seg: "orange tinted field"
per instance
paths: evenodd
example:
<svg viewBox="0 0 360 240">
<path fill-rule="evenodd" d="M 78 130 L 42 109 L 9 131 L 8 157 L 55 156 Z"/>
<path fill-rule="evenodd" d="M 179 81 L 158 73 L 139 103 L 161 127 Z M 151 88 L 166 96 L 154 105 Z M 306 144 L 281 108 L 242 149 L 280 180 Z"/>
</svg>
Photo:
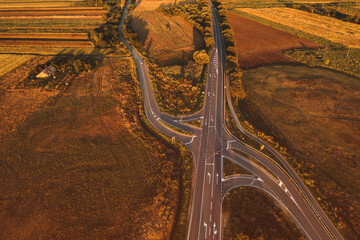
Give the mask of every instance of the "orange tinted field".
<svg viewBox="0 0 360 240">
<path fill-rule="evenodd" d="M 17 39 L 76 39 L 80 40 L 80 39 L 84 40 L 88 40 L 88 33 L 35 33 L 37 34 L 31 33 L 0 33 L 0 39 L 16 38 Z"/>
<path fill-rule="evenodd" d="M 67 16 L 71 15 L 71 16 L 75 15 L 90 16 L 99 16 L 101 17 L 106 11 L 107 10 L 93 9 L 81 9 L 83 8 L 78 9 L 74 8 L 75 9 L 62 9 L 58 10 L 54 9 L 40 9 L 24 10 L 26 9 L 18 10 L 0 10 L 0 16 L 1 18 L 6 17 L 14 17 L 27 16 L 25 17 L 34 16 Z"/>
<path fill-rule="evenodd" d="M 195 30 L 193 26 L 183 18 L 179 16 L 170 17 L 154 11 L 134 11 L 131 17 L 131 25 L 134 30 L 139 36 L 140 41 L 144 44 L 144 47 L 150 56 L 156 59 L 159 64 L 168 65 L 181 63 L 186 59 L 192 57 L 192 52 L 202 46 L 203 42 L 201 34 Z"/>
<path fill-rule="evenodd" d="M 36 39 L 26 39 L 22 40 L 0 40 L 0 47 L 17 47 L 21 46 L 42 47 L 94 47 L 93 43 L 91 41 L 85 40 L 74 40 L 54 39 L 50 40 Z"/>
<path fill-rule="evenodd" d="M 293 63 L 294 61 L 282 54 L 282 51 L 294 48 L 321 48 L 321 45 L 288 33 L 275 29 L 251 20 L 234 13 L 228 11 L 229 20 L 233 28 L 239 55 L 239 62 L 241 67 L 246 69 L 265 65 L 280 64 Z"/>
</svg>

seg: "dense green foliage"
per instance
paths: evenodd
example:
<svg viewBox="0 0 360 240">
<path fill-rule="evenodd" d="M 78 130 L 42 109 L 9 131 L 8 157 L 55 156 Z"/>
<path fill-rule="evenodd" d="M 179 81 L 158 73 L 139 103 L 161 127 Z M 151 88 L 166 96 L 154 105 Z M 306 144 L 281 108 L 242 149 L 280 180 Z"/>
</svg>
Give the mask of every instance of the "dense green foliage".
<svg viewBox="0 0 360 240">
<path fill-rule="evenodd" d="M 234 91 L 232 91 L 234 98 L 241 99 L 245 98 L 245 92 L 242 86 L 241 80 L 242 72 L 239 66 L 238 59 L 238 54 L 235 41 L 234 34 L 232 28 L 228 19 L 227 12 L 226 8 L 222 5 L 220 1 L 214 0 L 213 3 L 217 10 L 218 15 L 220 24 L 223 41 L 225 46 L 226 64 L 227 72 L 231 86 Z"/>
<path fill-rule="evenodd" d="M 318 4 L 289 4 L 287 5 L 288 7 L 317 14 L 319 15 L 331 17 L 344 21 L 353 23 L 358 24 L 360 23 L 360 16 L 357 15 L 353 15 L 338 11 L 337 9 L 331 8 L 325 5 L 317 3 Z"/>
<path fill-rule="evenodd" d="M 174 15 L 178 15 L 182 16 L 193 25 L 196 29 L 200 31 L 204 37 L 205 45 L 208 51 L 211 49 L 213 41 L 212 35 L 211 18 L 211 14 L 209 6 L 207 0 L 201 0 L 196 4 L 185 4 L 184 6 L 172 7 L 168 7 L 160 8 L 159 11 L 166 14 L 174 16 Z"/>
</svg>

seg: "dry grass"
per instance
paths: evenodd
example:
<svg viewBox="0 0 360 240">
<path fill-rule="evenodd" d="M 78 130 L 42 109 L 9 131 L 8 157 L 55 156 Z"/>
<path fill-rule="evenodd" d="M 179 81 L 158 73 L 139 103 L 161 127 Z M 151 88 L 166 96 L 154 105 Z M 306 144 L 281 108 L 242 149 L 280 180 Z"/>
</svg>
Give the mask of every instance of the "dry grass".
<svg viewBox="0 0 360 240">
<path fill-rule="evenodd" d="M 247 92 L 247 97 L 240 105 L 243 116 L 258 129 L 270 136 L 274 136 L 277 142 L 286 147 L 297 160 L 291 160 L 293 164 L 319 199 L 322 206 L 344 235 L 345 239 L 356 239 L 360 229 L 359 203 L 360 195 L 360 165 L 358 161 L 360 154 L 359 148 L 360 142 L 360 86 L 358 78 L 352 77 L 329 70 L 300 66 L 281 66 L 254 69 L 246 72 L 242 79 Z"/>
<path fill-rule="evenodd" d="M 160 65 L 170 65 L 176 63 L 183 63 L 185 58 L 191 58 L 194 50 L 202 46 L 203 42 L 201 34 L 195 30 L 193 26 L 180 16 L 169 17 L 154 11 L 141 12 L 135 11 L 131 16 L 131 25 L 134 30 L 139 35 L 139 39 L 143 44 L 149 56 L 157 60 Z"/>
<path fill-rule="evenodd" d="M 238 10 L 287 26 L 307 33 L 327 39 L 334 42 L 342 44 L 354 48 L 360 48 L 360 30 L 359 25 L 342 21 L 336 19 L 294 9 L 286 8 L 264 8 L 258 9 L 242 8 L 238 8 Z"/>
<path fill-rule="evenodd" d="M 20 65 L 33 58 L 33 56 L 25 55 L 19 55 L 5 54 L 1 54 L 0 57 L 0 76 L 1 76 L 15 68 Z"/>
<path fill-rule="evenodd" d="M 70 87 L 63 94 L 50 98 L 55 93 L 36 90 L 21 90 L 25 95 L 19 91 L 7 92 L 5 97 L 0 99 L 0 120 L 16 111 L 18 115 L 26 115 L 21 124 L 11 130 L 10 134 L 0 136 L 0 156 L 1 160 L 0 189 L 0 239 L 7 239 L 136 239 L 168 239 L 174 220 L 174 215 L 178 205 L 179 155 L 150 134 L 139 122 L 131 72 L 132 66 L 128 60 L 108 59 L 103 66 L 91 72 L 82 74 L 74 79 Z M 6 112 L 9 106 L 17 106 L 12 112 Z M 28 104 L 33 104 L 34 112 Z M 22 102 L 26 103 L 20 108 Z"/>
</svg>

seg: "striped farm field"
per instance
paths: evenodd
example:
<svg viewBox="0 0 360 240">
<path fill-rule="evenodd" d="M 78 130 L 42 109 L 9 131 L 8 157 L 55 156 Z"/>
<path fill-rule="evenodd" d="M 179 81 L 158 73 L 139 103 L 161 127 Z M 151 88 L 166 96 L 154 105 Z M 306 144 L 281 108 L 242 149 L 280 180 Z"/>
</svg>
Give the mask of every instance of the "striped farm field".
<svg viewBox="0 0 360 240">
<path fill-rule="evenodd" d="M 1 0 L 0 3 L 0 9 L 4 8 L 9 9 L 18 8 L 22 8 L 41 7 L 65 7 L 72 6 L 78 2 L 80 2 L 83 0 L 78 0 L 66 1 L 62 0 L 58 1 L 51 1 L 41 0 L 37 1 L 29 0 L 13 0 L 15 1 L 7 0 Z"/>
<path fill-rule="evenodd" d="M 74 40 L 68 39 L 70 40 L 60 39 L 46 40 L 38 39 L 34 39 L 28 40 L 30 39 L 22 40 L 1 40 L 0 38 L 0 47 L 16 47 L 20 46 L 35 47 L 94 47 L 94 43 L 88 40 Z"/>
<path fill-rule="evenodd" d="M 0 33 L 0 40 L 7 39 L 69 39 L 84 40 L 88 40 L 88 33 Z"/>
<path fill-rule="evenodd" d="M 33 56 L 27 55 L 22 55 L 4 54 L 0 54 L 0 76 L 1 76 L 12 70 L 18 66 L 33 58 Z"/>
<path fill-rule="evenodd" d="M 59 27 L 64 28 L 64 27 L 68 28 L 84 26 L 92 26 L 96 27 L 101 25 L 102 22 L 103 24 L 103 20 L 99 19 L 21 19 L 17 20 L 0 20 L 0 29 L 5 28 L 9 29 L 14 27 L 17 28 L 21 27 L 24 28 L 40 28 Z"/>
<path fill-rule="evenodd" d="M 360 30 L 359 25 L 347 22 L 328 17 L 306 12 L 299 10 L 287 8 L 260 8 L 256 9 L 244 8 L 237 8 L 236 10 L 268 20 L 310 34 L 327 39 L 333 42 L 342 44 L 352 48 L 360 48 Z"/>
<path fill-rule="evenodd" d="M 46 8 L 39 8 L 37 9 L 32 9 L 10 10 L 0 10 L 0 17 L 17 17 L 24 16 L 28 17 L 33 16 L 74 16 L 80 15 L 85 16 L 102 16 L 106 11 L 106 10 L 95 8 L 97 9 L 81 8 L 60 8 L 58 9 L 54 8 L 50 9 Z"/>
</svg>

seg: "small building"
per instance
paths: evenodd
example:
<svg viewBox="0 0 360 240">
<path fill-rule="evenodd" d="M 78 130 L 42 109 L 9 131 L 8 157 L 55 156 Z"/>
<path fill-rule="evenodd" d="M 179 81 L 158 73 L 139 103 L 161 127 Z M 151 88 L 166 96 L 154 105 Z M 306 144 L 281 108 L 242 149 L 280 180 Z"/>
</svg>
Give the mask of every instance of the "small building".
<svg viewBox="0 0 360 240">
<path fill-rule="evenodd" d="M 55 70 L 56 70 L 55 67 L 51 66 L 49 66 L 46 68 L 35 77 L 38 78 L 45 78 L 50 77 Z"/>
</svg>

